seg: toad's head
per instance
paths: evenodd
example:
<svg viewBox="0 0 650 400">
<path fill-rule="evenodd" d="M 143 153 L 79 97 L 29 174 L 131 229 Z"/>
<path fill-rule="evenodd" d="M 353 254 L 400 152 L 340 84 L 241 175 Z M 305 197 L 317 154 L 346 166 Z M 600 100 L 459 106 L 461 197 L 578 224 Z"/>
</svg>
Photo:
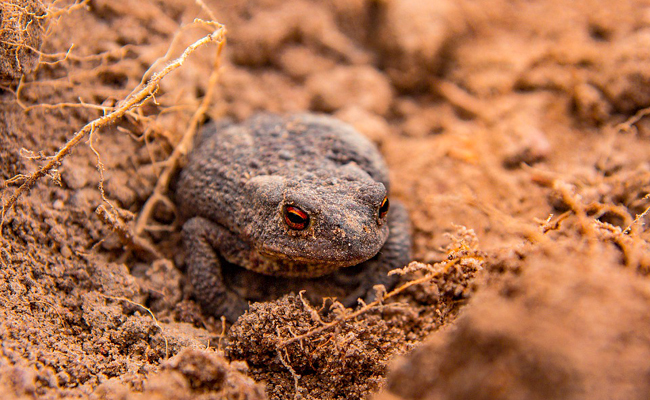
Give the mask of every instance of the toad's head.
<svg viewBox="0 0 650 400">
<path fill-rule="evenodd" d="M 326 176 L 315 173 L 307 173 L 291 178 L 279 176 L 259 176 L 250 180 L 247 185 L 254 203 L 249 206 L 252 210 L 244 235 L 260 257 L 266 260 L 257 272 L 290 277 L 315 277 L 325 275 L 339 268 L 356 265 L 373 257 L 379 252 L 389 235 L 387 220 L 389 205 L 386 188 L 383 184 L 372 179 L 355 164 L 351 164 L 334 177 L 331 173 Z"/>
</svg>

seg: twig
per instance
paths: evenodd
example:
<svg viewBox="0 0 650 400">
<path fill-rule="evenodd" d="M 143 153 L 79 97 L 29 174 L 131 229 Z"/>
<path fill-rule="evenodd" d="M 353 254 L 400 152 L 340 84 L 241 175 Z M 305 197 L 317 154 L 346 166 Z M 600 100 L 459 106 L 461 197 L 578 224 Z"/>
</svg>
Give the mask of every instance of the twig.
<svg viewBox="0 0 650 400">
<path fill-rule="evenodd" d="M 650 206 L 649 206 L 640 214 L 638 214 L 634 220 L 623 231 L 623 234 L 629 234 L 631 231 L 634 225 L 636 224 L 650 212 Z M 643 198 L 646 199 L 650 199 L 650 194 L 648 194 Z"/>
<path fill-rule="evenodd" d="M 615 130 L 621 132 L 631 132 L 633 126 L 637 123 L 643 118 L 648 115 L 650 115 L 650 107 L 639 110 L 634 116 L 627 119 L 626 121 L 615 126 Z"/>
<path fill-rule="evenodd" d="M 221 333 L 220 333 L 217 345 L 217 348 L 223 355 L 224 351 L 222 343 L 226 335 L 226 332 L 227 324 L 225 316 L 221 316 L 220 320 L 221 324 Z"/>
<path fill-rule="evenodd" d="M 217 20 L 217 19 L 211 9 L 201 0 L 195 0 L 196 3 L 200 6 L 202 10 L 208 14 L 209 19 L 214 21 Z"/>
<path fill-rule="evenodd" d="M 146 253 L 150 255 L 155 259 L 163 258 L 162 254 L 153 246 L 149 242 L 138 237 L 134 237 L 131 231 L 125 223 L 121 220 L 114 209 L 114 213 L 109 212 L 103 205 L 97 207 L 95 212 L 103 223 L 109 226 L 112 231 L 116 233 L 123 244 L 137 251 Z"/>
<path fill-rule="evenodd" d="M 180 159 L 189 151 L 200 123 L 208 109 L 216 87 L 220 73 L 220 67 L 221 53 L 225 42 L 225 38 L 219 41 L 213 69 L 208 81 L 208 85 L 206 93 L 201 103 L 196 111 L 193 115 L 188 128 L 183 137 L 165 163 L 165 166 L 160 176 L 152 193 L 143 206 L 141 212 L 136 221 L 134 231 L 136 236 L 141 236 L 144 232 L 153 211 L 155 205 L 166 198 L 164 194 L 166 192 L 172 177 L 178 166 Z"/>
</svg>

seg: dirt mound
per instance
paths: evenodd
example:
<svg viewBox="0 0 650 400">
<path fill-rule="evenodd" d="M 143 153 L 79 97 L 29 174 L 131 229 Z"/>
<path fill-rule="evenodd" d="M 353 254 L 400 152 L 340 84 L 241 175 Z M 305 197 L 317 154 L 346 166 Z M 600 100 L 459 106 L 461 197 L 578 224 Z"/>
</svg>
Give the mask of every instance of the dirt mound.
<svg viewBox="0 0 650 400">
<path fill-rule="evenodd" d="M 584 244 L 576 249 L 574 241 L 559 240 L 539 247 L 531 246 L 499 255 L 491 268 L 504 270 L 502 281 L 477 294 L 454 326 L 432 337 L 394 365 L 388 377 L 387 391 L 397 397 L 385 395 L 377 398 L 432 399 L 467 398 L 478 399 L 548 399 L 617 398 L 640 399 L 649 397 L 650 387 L 648 383 L 650 347 L 650 321 L 646 313 L 650 300 L 650 283 L 629 271 L 615 265 L 621 262 L 621 252 L 613 246 L 601 243 Z"/>
</svg>

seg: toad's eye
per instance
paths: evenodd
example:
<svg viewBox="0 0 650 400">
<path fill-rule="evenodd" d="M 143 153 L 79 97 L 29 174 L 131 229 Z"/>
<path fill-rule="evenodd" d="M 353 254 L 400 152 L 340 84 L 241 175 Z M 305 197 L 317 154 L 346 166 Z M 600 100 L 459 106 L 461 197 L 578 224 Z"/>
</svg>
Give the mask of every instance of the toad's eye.
<svg viewBox="0 0 650 400">
<path fill-rule="evenodd" d="M 380 205 L 378 213 L 379 213 L 379 218 L 381 219 L 385 218 L 389 210 L 390 204 L 390 203 L 387 197 L 385 197 Z"/>
<path fill-rule="evenodd" d="M 284 214 L 284 219 L 289 228 L 296 230 L 304 230 L 309 224 L 309 215 L 301 209 L 297 207 L 293 206 L 285 206 L 283 214 Z"/>
</svg>

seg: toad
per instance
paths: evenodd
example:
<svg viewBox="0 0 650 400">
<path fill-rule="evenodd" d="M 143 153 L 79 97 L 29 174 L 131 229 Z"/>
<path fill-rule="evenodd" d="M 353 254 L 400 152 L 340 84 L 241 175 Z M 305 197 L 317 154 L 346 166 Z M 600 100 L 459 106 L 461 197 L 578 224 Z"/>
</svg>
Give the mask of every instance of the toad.
<svg viewBox="0 0 650 400">
<path fill-rule="evenodd" d="M 225 123 L 210 124 L 204 128 L 179 177 L 176 187 L 176 202 L 183 221 L 182 236 L 186 253 L 187 274 L 195 298 L 206 312 L 233 321 L 248 308 L 248 303 L 304 289 L 313 297 L 337 296 L 347 306 L 354 305 L 359 297 L 371 301 L 376 284 L 394 287 L 394 279 L 386 273 L 409 262 L 411 244 L 408 215 L 403 205 L 388 198 L 389 183 L 387 166 L 374 144 L 343 122 L 325 115 L 305 114 L 285 116 L 259 114 L 240 124 Z"/>
</svg>

